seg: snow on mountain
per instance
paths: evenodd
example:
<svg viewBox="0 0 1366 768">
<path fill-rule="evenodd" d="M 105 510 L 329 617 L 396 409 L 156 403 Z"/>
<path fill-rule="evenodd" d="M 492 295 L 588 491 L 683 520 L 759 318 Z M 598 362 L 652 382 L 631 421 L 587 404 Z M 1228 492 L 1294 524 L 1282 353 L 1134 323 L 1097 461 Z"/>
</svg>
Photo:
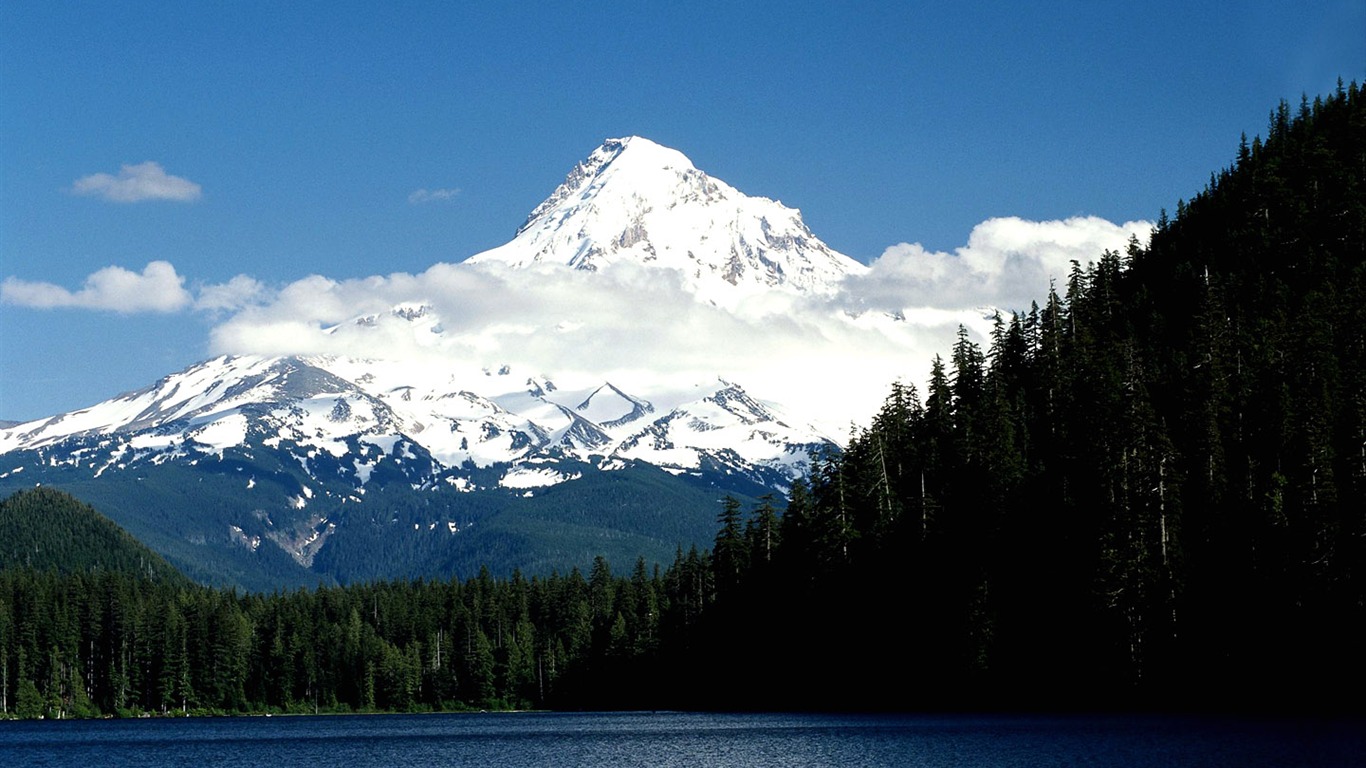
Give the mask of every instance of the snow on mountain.
<svg viewBox="0 0 1366 768">
<path fill-rule="evenodd" d="M 771 406 L 759 405 L 734 384 L 721 382 L 686 393 L 659 393 L 660 404 L 607 383 L 561 389 L 548 380 L 515 375 L 509 367 L 496 372 L 450 371 L 424 365 L 336 358 L 274 358 L 222 357 L 191 367 L 152 386 L 73 413 L 0 429 L 0 454 L 21 450 L 45 451 L 49 462 L 88 468 L 93 475 L 147 461 L 158 463 L 175 457 L 188 461 L 230 449 L 274 449 L 287 453 L 310 475 L 322 481 L 336 480 L 337 469 L 321 477 L 317 462 L 330 456 L 356 489 L 364 489 L 375 467 L 386 459 L 408 459 L 407 478 L 421 485 L 445 481 L 466 490 L 479 487 L 469 478 L 472 470 L 503 466 L 501 486 L 521 488 L 567 481 L 579 475 L 544 465 L 565 459 L 611 469 L 625 459 L 652 463 L 676 474 L 720 467 L 778 483 L 804 472 L 808 448 L 828 441 L 812 427 L 793 427 Z"/>
<path fill-rule="evenodd" d="M 213 346 L 224 354 L 87 408 L 20 424 L 0 423 L 0 480 L 8 487 L 45 483 L 82 488 L 120 515 L 121 524 L 208 579 L 262 588 L 313 583 L 316 576 L 346 580 L 447 573 L 494 556 L 517 568 L 577 567 L 580 550 L 620 546 L 622 556 L 656 548 L 662 560 L 678 545 L 709 540 L 717 495 L 781 493 L 808 471 L 811 454 L 837 443 L 829 436 L 870 412 L 928 327 L 951 339 L 951 317 L 911 322 L 908 314 L 863 307 L 847 291 L 869 268 L 830 249 L 808 230 L 798 212 L 770 199 L 747 196 L 698 170 L 681 154 L 638 137 L 609 140 L 578 165 L 504 246 L 424 272 L 337 282 L 317 276 L 294 282 L 269 303 L 244 309 L 215 328 Z"/>
<path fill-rule="evenodd" d="M 826 294 L 845 276 L 866 272 L 864 265 L 829 248 L 804 225 L 798 211 L 763 197 L 750 197 L 696 169 L 684 154 L 639 137 L 609 139 L 574 169 L 552 195 L 534 209 L 511 242 L 468 258 L 467 263 L 500 263 L 523 268 L 538 264 L 559 264 L 593 272 L 625 260 L 679 271 L 685 286 L 703 300 L 731 308 L 745 298 L 764 291 L 778 290 Z"/>
<path fill-rule="evenodd" d="M 362 490 L 385 464 L 403 464 L 400 475 L 416 485 L 440 483 L 471 491 L 499 471 L 503 487 L 528 489 L 579 477 L 569 462 L 609 469 L 630 461 L 649 462 L 676 474 L 715 471 L 743 473 L 778 488 L 803 471 L 809 448 L 831 442 L 820 430 L 751 397 L 737 384 L 714 379 L 700 386 L 634 378 L 623 387 L 606 373 L 574 372 L 564 382 L 511 364 L 486 370 L 446 351 L 447 333 L 439 311 L 424 301 L 405 301 L 317 329 L 324 338 L 349 339 L 381 329 L 415 339 L 422 354 L 383 360 L 334 355 L 222 356 L 170 375 L 151 386 L 68 414 L 0 428 L 0 452 L 39 451 L 49 463 L 63 463 L 100 473 L 146 462 L 193 461 L 233 449 L 278 451 L 310 476 Z M 597 273 L 623 263 L 676 272 L 684 289 L 720 313 L 764 294 L 829 296 L 846 276 L 862 274 L 867 267 L 832 250 L 811 233 L 796 211 L 766 198 L 750 197 L 696 169 L 683 154 L 638 137 L 608 140 L 575 168 L 549 198 L 535 208 L 511 242 L 466 261 L 521 270 L 567 268 Z"/>
</svg>

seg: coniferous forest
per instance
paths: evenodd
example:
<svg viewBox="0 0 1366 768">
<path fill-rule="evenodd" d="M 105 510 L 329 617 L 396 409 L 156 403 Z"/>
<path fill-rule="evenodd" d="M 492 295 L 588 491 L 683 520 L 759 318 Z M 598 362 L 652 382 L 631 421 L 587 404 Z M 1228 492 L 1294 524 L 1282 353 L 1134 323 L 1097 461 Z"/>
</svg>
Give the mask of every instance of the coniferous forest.
<svg viewBox="0 0 1366 768">
<path fill-rule="evenodd" d="M 1330 95 L 1273 109 L 1266 136 L 1240 142 L 1233 165 L 1212 175 L 1205 189 L 1160 218 L 1150 241 L 1079 264 L 1030 310 L 1000 317 L 984 348 L 964 333 L 935 365 L 926 388 L 894 383 L 883 406 L 840 452 L 815 457 L 813 473 L 785 499 L 767 498 L 751 508 L 729 498 L 719 508 L 713 548 L 680 552 L 668 567 L 594 562 L 587 574 L 363 584 L 264 595 L 189 585 L 149 568 L 100 564 L 59 572 L 30 561 L 0 571 L 0 712 L 47 717 L 146 712 L 344 711 L 484 708 L 1173 709 L 1296 711 L 1357 707 L 1366 672 L 1366 126 L 1362 94 L 1355 83 Z M 58 493 L 5 503 L 66 504 Z"/>
</svg>

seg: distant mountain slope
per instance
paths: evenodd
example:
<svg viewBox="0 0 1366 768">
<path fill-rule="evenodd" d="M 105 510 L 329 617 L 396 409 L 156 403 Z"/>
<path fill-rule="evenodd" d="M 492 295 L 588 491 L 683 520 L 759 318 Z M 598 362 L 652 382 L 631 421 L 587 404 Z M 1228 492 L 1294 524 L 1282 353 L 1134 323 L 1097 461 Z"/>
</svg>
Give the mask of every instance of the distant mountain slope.
<svg viewBox="0 0 1366 768">
<path fill-rule="evenodd" d="M 19 491 L 0 501 L 0 569 L 22 567 L 71 573 L 95 571 L 112 571 L 145 575 L 152 578 L 181 582 L 185 578 L 162 558 L 94 509 L 66 493 L 53 489 L 40 487 Z"/>
<path fill-rule="evenodd" d="M 242 474 L 252 466 L 230 450 L 222 461 L 211 459 L 192 465 L 169 462 L 96 478 L 64 468 L 37 469 L 30 475 L 92 504 L 197 582 L 263 591 L 395 578 L 473 577 L 484 567 L 501 576 L 519 570 L 527 576 L 587 568 L 597 554 L 616 562 L 670 562 L 679 547 L 706 546 L 712 539 L 719 500 L 728 492 L 702 481 L 675 476 L 648 465 L 633 464 L 611 472 L 589 472 L 577 481 L 549 487 L 528 496 L 503 490 L 465 492 L 415 489 L 401 483 L 376 485 L 361 504 L 337 500 L 322 493 L 302 511 L 272 498 L 269 485 L 297 481 L 289 472 L 257 482 L 265 496 L 246 492 Z M 732 491 L 749 504 L 764 486 L 750 485 L 749 492 Z M 301 551 L 311 555 L 306 564 L 297 556 Z"/>
</svg>

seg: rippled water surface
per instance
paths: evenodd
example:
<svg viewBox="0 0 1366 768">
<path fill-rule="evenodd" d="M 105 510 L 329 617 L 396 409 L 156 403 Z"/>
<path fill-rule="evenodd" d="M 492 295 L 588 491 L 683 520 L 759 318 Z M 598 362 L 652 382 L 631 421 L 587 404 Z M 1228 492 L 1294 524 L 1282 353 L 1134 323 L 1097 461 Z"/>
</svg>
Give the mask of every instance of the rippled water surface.
<svg viewBox="0 0 1366 768">
<path fill-rule="evenodd" d="M 646 713 L 508 713 L 48 722 L 0 722 L 0 766 L 136 766 L 140 768 L 242 766 L 330 766 L 401 768 L 408 766 L 556 766 L 594 768 L 613 766 L 796 768 L 803 766 L 1000 766 L 1037 768 L 1041 766 L 1366 766 L 1366 731 L 1361 720 L 1263 719 L 1157 717 L 933 716 Z"/>
</svg>

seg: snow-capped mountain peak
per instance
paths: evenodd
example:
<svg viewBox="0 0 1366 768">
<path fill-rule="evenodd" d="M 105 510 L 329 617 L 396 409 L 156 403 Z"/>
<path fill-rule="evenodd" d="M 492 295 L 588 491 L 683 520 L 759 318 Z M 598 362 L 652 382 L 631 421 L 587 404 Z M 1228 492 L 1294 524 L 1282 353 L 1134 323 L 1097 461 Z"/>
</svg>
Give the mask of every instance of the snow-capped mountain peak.
<svg viewBox="0 0 1366 768">
<path fill-rule="evenodd" d="M 638 189 L 667 186 L 676 180 L 670 177 L 676 174 L 698 173 L 689 159 L 680 152 L 639 137 L 626 137 L 607 140 L 574 168 L 552 194 L 532 211 L 517 233 L 519 235 L 542 222 L 545 217 L 572 197 L 584 198 L 595 195 L 611 180 L 615 185 L 632 186 Z"/>
<path fill-rule="evenodd" d="M 636 136 L 608 140 L 578 164 L 506 245 L 471 257 L 472 266 L 440 265 L 432 273 L 450 277 L 449 286 L 388 294 L 384 284 L 316 323 L 317 336 L 290 355 L 225 355 L 190 366 L 148 386 L 66 414 L 0 428 L 0 480 L 13 485 L 99 482 L 146 533 L 195 563 L 203 546 L 247 569 L 268 567 L 272 541 L 302 568 L 330 568 L 386 542 L 411 557 L 448 558 L 458 545 L 399 538 L 429 531 L 455 541 L 521 503 L 509 500 L 545 494 L 647 530 L 665 509 L 700 512 L 709 527 L 716 488 L 746 494 L 783 491 L 810 469 L 810 453 L 834 445 L 814 416 L 853 398 L 835 390 L 799 415 L 749 393 L 729 377 L 751 380 L 725 337 L 762 333 L 770 310 L 832 293 L 845 277 L 867 269 L 816 239 L 795 210 L 767 198 L 748 196 L 699 170 L 682 153 Z M 507 307 L 484 296 L 464 307 L 444 287 L 499 282 L 528 290 L 528 303 Z M 657 324 L 674 322 L 701 338 L 717 337 L 717 354 L 697 363 L 669 358 L 679 351 Z M 545 318 L 521 314 L 540 296 L 569 297 L 563 315 L 555 301 Z M 611 352 L 607 366 L 594 357 L 594 344 Z M 676 521 L 665 521 L 661 536 L 675 536 Z M 656 302 L 654 314 L 636 312 L 645 301 Z M 361 569 L 366 576 L 383 573 L 373 562 Z M 573 531 L 577 518 L 553 529 Z"/>
<path fill-rule="evenodd" d="M 767 198 L 751 197 L 695 168 L 684 154 L 637 136 L 608 140 L 575 167 L 560 186 L 532 212 L 511 242 L 469 258 L 469 263 L 500 263 L 520 269 L 540 264 L 558 264 L 592 272 L 623 262 L 680 271 L 684 285 L 701 299 L 732 306 L 741 294 L 773 289 L 828 294 L 844 276 L 863 272 L 867 267 L 829 248 L 804 225 L 799 212 Z"/>
</svg>

